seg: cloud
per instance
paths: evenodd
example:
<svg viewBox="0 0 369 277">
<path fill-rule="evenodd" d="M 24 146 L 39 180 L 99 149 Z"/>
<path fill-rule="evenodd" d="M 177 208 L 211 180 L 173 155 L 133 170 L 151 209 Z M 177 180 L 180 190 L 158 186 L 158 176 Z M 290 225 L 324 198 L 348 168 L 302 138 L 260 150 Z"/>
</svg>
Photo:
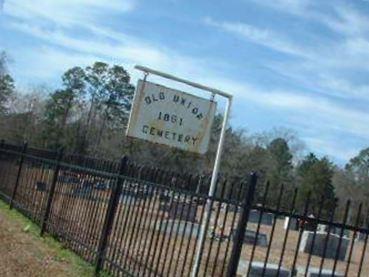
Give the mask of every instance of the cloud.
<svg viewBox="0 0 369 277">
<path fill-rule="evenodd" d="M 135 2 L 132 0 L 111 0 L 107 1 L 93 0 L 75 0 L 71 1 L 59 0 L 46 1 L 40 0 L 25 1 L 19 0 L 7 0 L 4 9 L 6 15 L 19 19 L 26 20 L 31 20 L 48 21 L 61 26 L 70 27 L 74 25 L 87 25 L 95 21 L 99 18 L 105 18 L 106 12 L 113 13 L 119 13 L 132 11 L 135 7 Z"/>
<path fill-rule="evenodd" d="M 252 42 L 274 50 L 283 53 L 299 56 L 305 57 L 308 53 L 302 51 L 298 46 L 292 43 L 281 35 L 270 30 L 258 28 L 254 26 L 240 22 L 216 21 L 209 17 L 206 17 L 203 22 L 209 26 L 214 27 L 225 32 L 232 34 L 237 37 L 242 39 L 246 39 Z"/>
<path fill-rule="evenodd" d="M 272 0 L 274 1 L 266 0 L 251 0 L 251 1 L 263 6 L 275 9 L 284 13 L 287 13 L 295 15 L 304 15 L 308 7 L 312 5 L 312 1 L 308 0 Z"/>
<path fill-rule="evenodd" d="M 102 20 L 118 12 L 123 13 L 134 11 L 137 5 L 135 1 L 123 1 L 113 0 L 107 3 L 95 0 L 62 1 L 58 0 L 45 3 L 39 0 L 27 4 L 17 0 L 6 2 L 6 15 L 11 18 L 4 27 L 37 38 L 37 44 L 28 49 L 13 49 L 14 53 L 22 53 L 22 60 L 17 61 L 18 72 L 30 79 L 34 78 L 39 80 L 59 77 L 65 69 L 77 65 L 83 66 L 99 60 L 115 63 L 123 63 L 136 80 L 141 74 L 133 70 L 134 64 L 143 64 L 156 69 L 170 72 L 235 94 L 237 100 L 234 105 L 244 112 L 237 116 L 244 121 L 246 104 L 264 111 L 270 115 L 281 114 L 285 125 L 298 129 L 303 137 L 308 140 L 309 145 L 334 156 L 331 140 L 337 135 L 351 135 L 365 141 L 369 140 L 369 132 L 366 127 L 369 120 L 369 113 L 352 105 L 345 105 L 330 96 L 346 99 L 368 100 L 369 83 L 357 84 L 349 78 L 343 79 L 337 74 L 351 68 L 363 70 L 369 67 L 362 60 L 368 56 L 368 41 L 365 35 L 364 17 L 357 21 L 350 15 L 345 15 L 343 11 L 337 10 L 336 17 L 330 17 L 320 21 L 332 31 L 344 33 L 343 39 L 335 42 L 323 38 L 310 47 L 303 44 L 295 37 L 275 26 L 262 28 L 239 21 L 217 20 L 209 16 L 202 21 L 206 25 L 246 41 L 283 54 L 283 62 L 271 61 L 264 65 L 280 75 L 285 74 L 290 82 L 295 81 L 300 84 L 311 83 L 303 88 L 280 87 L 276 86 L 272 89 L 267 88 L 261 84 L 252 84 L 247 81 L 224 77 L 225 73 L 217 67 L 218 61 L 213 57 L 184 54 L 168 45 L 162 45 L 106 27 Z M 289 14 L 301 14 L 304 19 L 317 15 L 308 9 L 311 5 L 310 1 L 295 1 L 289 0 L 265 1 L 261 4 L 282 11 L 289 6 Z M 338 142 L 340 149 L 336 156 L 340 159 L 354 153 L 353 147 L 342 145 Z M 353 26 L 344 26 L 348 22 L 352 22 Z"/>
<path fill-rule="evenodd" d="M 358 154 L 358 150 L 352 147 L 348 147 L 341 141 L 337 140 L 337 138 L 333 136 L 327 136 L 325 137 L 305 137 L 304 140 L 310 145 L 311 149 L 313 149 L 323 156 L 327 156 L 331 159 L 338 159 L 340 163 L 344 164 L 351 158 Z"/>
</svg>

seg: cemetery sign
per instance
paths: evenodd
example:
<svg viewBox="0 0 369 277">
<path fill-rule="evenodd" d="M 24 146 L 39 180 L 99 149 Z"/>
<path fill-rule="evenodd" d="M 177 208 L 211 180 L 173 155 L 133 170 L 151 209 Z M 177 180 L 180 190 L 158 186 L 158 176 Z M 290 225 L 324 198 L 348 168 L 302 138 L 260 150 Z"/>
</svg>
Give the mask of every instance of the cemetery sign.
<svg viewBox="0 0 369 277">
<path fill-rule="evenodd" d="M 209 100 L 177 90 L 169 88 L 144 80 L 139 80 L 134 98 L 133 105 L 128 125 L 127 136 L 134 137 L 149 141 L 155 143 L 162 144 L 188 151 L 203 154 L 207 152 L 210 136 L 211 128 L 216 110 L 216 102 Z"/>
</svg>

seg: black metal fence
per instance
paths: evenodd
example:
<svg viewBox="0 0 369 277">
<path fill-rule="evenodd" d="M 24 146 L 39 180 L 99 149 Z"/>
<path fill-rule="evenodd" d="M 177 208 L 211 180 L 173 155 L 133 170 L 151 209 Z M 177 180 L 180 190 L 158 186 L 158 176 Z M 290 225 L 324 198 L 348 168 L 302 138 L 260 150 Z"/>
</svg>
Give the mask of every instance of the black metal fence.
<svg viewBox="0 0 369 277">
<path fill-rule="evenodd" d="M 328 214 L 323 213 L 325 198 L 314 209 L 316 213 L 312 215 L 308 196 L 302 208 L 296 206 L 297 190 L 287 195 L 283 186 L 279 187 L 277 196 L 269 185 L 256 187 L 256 175 L 247 176 L 246 180 L 219 180 L 214 198 L 206 196 L 210 180 L 206 177 L 180 174 L 137 165 L 124 158 L 117 162 L 107 161 L 55 152 L 12 145 L 1 141 L 0 146 L 0 197 L 40 225 L 42 234 L 48 232 L 86 260 L 96 265 L 96 272 L 103 270 L 115 276 L 189 276 L 193 267 L 197 241 L 200 233 L 200 224 L 204 216 L 206 202 L 211 208 L 211 220 L 202 255 L 198 276 L 293 276 L 369 276 L 367 245 L 369 228 L 365 226 L 368 213 L 361 204 L 352 209 L 350 201 L 342 205 L 343 209 L 339 213 L 334 209 Z"/>
</svg>

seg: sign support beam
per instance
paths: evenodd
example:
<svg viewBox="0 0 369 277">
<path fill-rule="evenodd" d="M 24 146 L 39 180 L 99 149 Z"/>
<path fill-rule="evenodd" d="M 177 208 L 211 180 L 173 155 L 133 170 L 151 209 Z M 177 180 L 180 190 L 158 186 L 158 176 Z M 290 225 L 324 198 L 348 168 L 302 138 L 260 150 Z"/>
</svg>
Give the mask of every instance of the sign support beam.
<svg viewBox="0 0 369 277">
<path fill-rule="evenodd" d="M 215 193 L 218 177 L 219 168 L 220 168 L 221 159 L 225 137 L 225 133 L 227 128 L 229 119 L 233 96 L 232 95 L 217 89 L 212 88 L 190 81 L 165 73 L 142 66 L 136 65 L 135 69 L 145 72 L 146 74 L 150 73 L 164 78 L 183 83 L 196 88 L 210 92 L 214 95 L 216 94 L 225 97 L 227 100 L 227 104 L 225 109 L 220 136 L 218 144 L 217 151 L 212 174 L 211 182 L 208 194 L 209 198 L 213 197 Z M 194 266 L 192 270 L 191 277 L 197 277 L 198 275 L 201 263 L 202 253 L 203 252 L 207 233 L 209 226 L 211 214 L 210 208 L 210 203 L 209 199 L 206 204 L 204 217 L 202 222 L 199 239 L 197 245 L 195 256 L 195 261 Z"/>
</svg>

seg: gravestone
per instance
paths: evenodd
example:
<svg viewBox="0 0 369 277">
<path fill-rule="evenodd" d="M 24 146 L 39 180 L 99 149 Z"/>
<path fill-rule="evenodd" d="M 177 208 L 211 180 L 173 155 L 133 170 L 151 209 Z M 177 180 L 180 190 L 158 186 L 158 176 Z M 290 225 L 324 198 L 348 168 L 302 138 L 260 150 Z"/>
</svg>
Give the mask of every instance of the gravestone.
<svg viewBox="0 0 369 277">
<path fill-rule="evenodd" d="M 318 232 L 327 232 L 328 230 L 328 225 L 324 224 L 318 224 L 317 229 Z"/>
<path fill-rule="evenodd" d="M 83 198 L 91 196 L 91 194 L 93 190 L 93 184 L 89 182 L 84 182 L 84 184 L 82 186 L 78 187 L 73 190 L 73 194 L 74 196 Z"/>
<path fill-rule="evenodd" d="M 170 205 L 170 203 L 166 202 L 160 202 L 159 205 L 159 211 L 163 211 L 165 212 L 169 211 Z"/>
<path fill-rule="evenodd" d="M 325 224 L 318 224 L 318 226 L 317 230 L 321 232 L 328 232 L 329 230 L 330 234 L 332 234 L 340 236 L 341 234 L 341 230 L 343 230 L 339 227 L 331 226 L 330 230 L 329 227 L 329 226 Z M 344 229 L 343 233 L 343 237 L 349 237 L 350 235 L 350 231 L 348 229 Z"/>
<path fill-rule="evenodd" d="M 46 183 L 42 182 L 37 182 L 36 185 L 36 190 L 42 192 L 46 191 L 46 185 L 47 187 Z"/>
<path fill-rule="evenodd" d="M 274 221 L 274 217 L 272 213 L 262 213 L 262 215 L 261 219 L 260 224 L 267 225 L 272 225 Z M 254 223 L 258 223 L 261 213 L 259 210 L 251 210 L 249 214 L 249 220 L 247 221 Z"/>
<path fill-rule="evenodd" d="M 284 227 L 285 231 L 288 227 L 291 230 L 295 230 L 295 231 L 299 230 L 299 226 L 298 221 L 296 218 L 294 218 L 286 216 L 286 218 L 285 216 Z"/>
<path fill-rule="evenodd" d="M 106 190 L 110 188 L 110 184 L 109 183 L 100 182 L 96 183 L 95 188 L 95 189 L 100 190 Z"/>
<path fill-rule="evenodd" d="M 334 227 L 333 230 L 331 227 L 331 233 L 339 236 L 341 235 L 342 228 L 338 227 Z M 344 228 L 343 232 L 343 236 L 348 238 L 350 236 L 350 232 L 349 230 Z"/>
<path fill-rule="evenodd" d="M 246 230 L 245 236 L 244 239 L 244 243 L 253 245 L 254 243 L 258 246 L 266 247 L 268 245 L 267 236 L 266 234 L 262 233 L 255 234 L 257 233 L 254 231 L 250 230 Z M 255 241 L 256 235 L 257 235 L 257 238 L 255 243 Z"/>
<path fill-rule="evenodd" d="M 266 247 L 268 244 L 267 234 L 261 233 L 259 231 L 258 235 L 257 232 L 252 230 L 248 230 L 248 228 L 245 232 L 244 241 L 243 241 L 244 243 L 254 245 L 254 242 L 257 246 Z M 235 237 L 236 230 L 232 230 L 231 233 L 232 238 L 234 239 Z M 257 238 L 255 241 L 256 236 L 257 234 Z"/>
<path fill-rule="evenodd" d="M 364 242 L 366 238 L 366 233 L 358 232 L 356 234 L 356 240 L 361 241 L 363 241 Z"/>
<path fill-rule="evenodd" d="M 188 203 L 179 201 L 175 201 L 169 209 L 168 213 L 168 217 L 171 219 L 175 219 L 193 222 L 196 222 L 197 207 L 196 203 Z"/>
<path fill-rule="evenodd" d="M 338 247 L 340 239 L 339 235 L 329 234 L 329 235 L 325 232 L 316 232 L 314 244 L 311 253 L 313 255 L 323 257 L 325 244 L 327 240 L 327 245 L 325 253 L 325 258 L 331 259 L 335 259 L 337 250 L 338 250 L 338 260 L 344 261 L 349 243 L 349 239 L 344 237 L 341 238 L 341 245 L 339 250 Z M 308 231 L 304 231 L 302 237 L 301 243 L 299 251 L 306 253 L 310 253 L 312 243 L 314 235 L 314 232 Z M 328 241 L 327 239 L 328 235 Z"/>
<path fill-rule="evenodd" d="M 172 235 L 178 232 L 178 235 L 181 236 L 187 237 L 196 238 L 197 235 L 201 227 L 201 225 L 196 223 L 191 223 L 183 221 L 177 220 L 167 219 L 162 221 L 160 226 L 160 222 L 157 223 L 156 227 L 156 231 L 164 232 L 169 235 L 172 228 Z"/>
<path fill-rule="evenodd" d="M 228 210 L 230 212 L 240 212 L 240 210 L 241 208 L 236 205 L 230 204 L 229 203 Z"/>
<path fill-rule="evenodd" d="M 322 268 L 322 269 L 321 273 L 320 271 L 320 268 L 314 267 L 309 267 L 307 275 L 307 277 L 342 277 L 345 275 L 336 271 L 334 275 L 332 275 L 332 269 L 328 269 Z M 305 276 L 305 267 L 300 267 L 299 269 L 298 267 L 298 272 L 297 276 Z"/>
<path fill-rule="evenodd" d="M 237 275 L 239 276 L 258 277 L 262 276 L 267 277 L 274 277 L 278 275 L 278 276 L 283 277 L 289 277 L 293 276 L 290 270 L 283 267 L 281 267 L 279 271 L 279 276 L 278 273 L 278 264 L 274 264 L 268 263 L 266 265 L 265 271 L 263 276 L 263 272 L 264 264 L 263 262 L 252 262 L 250 265 L 250 262 L 241 260 L 238 267 L 237 271 Z M 251 266 L 249 275 L 247 275 L 247 274 L 249 268 Z"/>
</svg>

